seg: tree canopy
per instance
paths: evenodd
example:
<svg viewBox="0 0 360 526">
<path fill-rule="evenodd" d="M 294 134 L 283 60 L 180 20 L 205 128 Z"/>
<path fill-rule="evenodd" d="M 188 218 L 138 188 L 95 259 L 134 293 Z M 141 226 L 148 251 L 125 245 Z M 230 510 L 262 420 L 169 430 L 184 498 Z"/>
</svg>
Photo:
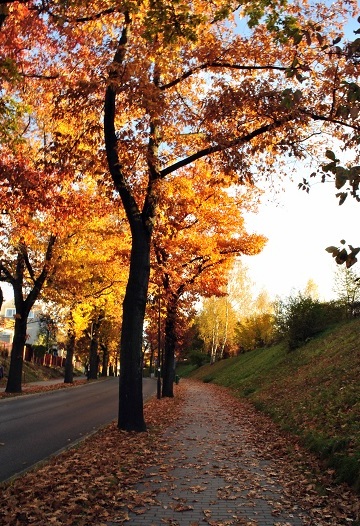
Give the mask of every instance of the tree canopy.
<svg viewBox="0 0 360 526">
<path fill-rule="evenodd" d="M 357 147 L 359 134 L 357 51 L 345 44 L 341 46 L 344 18 L 354 15 L 358 7 L 356 2 L 339 1 L 332 6 L 319 2 L 269 2 L 262 0 L 241 3 L 224 0 L 124 2 L 54 2 L 51 6 L 35 1 L 8 3 L 8 13 L 3 12 L 0 36 L 3 68 L 1 80 L 6 102 L 1 111 L 1 129 L 17 124 L 16 142 L 3 132 L 3 150 L 19 159 L 23 143 L 37 149 L 36 170 L 47 180 L 55 173 L 59 186 L 78 184 L 89 175 L 106 192 L 122 203 L 131 230 L 131 246 L 129 274 L 123 307 L 119 425 L 122 429 L 142 431 L 146 428 L 142 411 L 142 336 L 149 280 L 152 237 L 158 211 L 162 205 L 160 185 L 186 173 L 193 167 L 211 175 L 208 182 L 216 194 L 220 188 L 255 183 L 261 179 L 277 178 L 286 173 L 289 159 L 315 158 L 330 148 L 329 137 L 348 148 Z M 5 172 L 11 171 L 11 163 L 7 163 Z"/>
</svg>

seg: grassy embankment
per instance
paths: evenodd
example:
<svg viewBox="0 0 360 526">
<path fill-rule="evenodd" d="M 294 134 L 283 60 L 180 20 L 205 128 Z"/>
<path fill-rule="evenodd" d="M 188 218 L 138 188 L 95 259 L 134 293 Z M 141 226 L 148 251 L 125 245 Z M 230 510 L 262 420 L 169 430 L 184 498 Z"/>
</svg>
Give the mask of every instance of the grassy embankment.
<svg viewBox="0 0 360 526">
<path fill-rule="evenodd" d="M 290 354 L 283 345 L 257 350 L 210 365 L 206 365 L 194 371 L 178 369 L 177 373 L 181 376 L 187 375 L 205 382 L 213 382 L 231 388 L 237 396 L 250 400 L 257 408 L 266 413 L 285 430 L 298 435 L 305 446 L 320 456 L 328 466 L 335 469 L 339 481 L 346 481 L 360 493 L 360 320 L 352 320 L 324 333 Z"/>
<path fill-rule="evenodd" d="M 62 368 L 58 368 L 48 367 L 37 365 L 23 361 L 23 383 L 30 383 L 35 381 L 50 380 L 48 379 L 63 377 L 64 375 L 64 371 Z M 10 358 L 0 358 L 0 364 L 4 366 L 6 376 L 8 372 L 10 364 Z M 0 382 L 0 387 L 5 387 L 8 380 L 4 377 Z"/>
</svg>

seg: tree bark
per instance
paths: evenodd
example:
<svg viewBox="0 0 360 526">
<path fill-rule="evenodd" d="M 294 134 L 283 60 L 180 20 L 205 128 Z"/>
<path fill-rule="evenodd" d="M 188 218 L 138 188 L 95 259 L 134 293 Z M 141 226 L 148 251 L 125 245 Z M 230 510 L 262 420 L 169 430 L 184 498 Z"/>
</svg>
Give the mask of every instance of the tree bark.
<svg viewBox="0 0 360 526">
<path fill-rule="evenodd" d="M 108 375 L 109 357 L 109 353 L 108 346 L 105 344 L 101 344 L 102 352 L 103 350 L 102 369 L 101 376 L 103 377 L 107 377 Z"/>
<path fill-rule="evenodd" d="M 51 235 L 49 239 L 44 260 L 43 268 L 37 278 L 35 278 L 34 271 L 30 263 L 26 245 L 22 243 L 19 246 L 16 265 L 15 275 L 13 276 L 7 268 L 1 265 L 1 269 L 4 273 L 6 277 L 6 281 L 12 285 L 14 293 L 14 301 L 16 311 L 14 333 L 14 337 L 11 354 L 8 379 L 6 388 L 6 392 L 14 393 L 21 392 L 23 357 L 27 334 L 27 321 L 29 313 L 40 293 L 49 273 L 49 269 L 53 254 L 53 248 L 56 241 L 56 236 Z M 33 287 L 24 300 L 23 294 L 24 278 L 26 269 L 33 280 Z"/>
<path fill-rule="evenodd" d="M 175 359 L 176 337 L 175 322 L 176 324 L 176 306 L 177 300 L 170 301 L 167 308 L 165 324 L 165 347 L 163 369 L 163 374 L 162 397 L 174 397 L 173 389 L 173 385 L 175 377 Z"/>
<path fill-rule="evenodd" d="M 89 355 L 89 379 L 97 379 L 98 373 L 98 323 L 93 320 L 91 327 L 91 335 Z"/>
<path fill-rule="evenodd" d="M 14 336 L 11 353 L 9 373 L 6 389 L 6 393 L 18 393 L 22 391 L 22 373 L 24 349 L 26 341 L 27 331 L 27 324 L 28 312 L 24 305 L 23 308 L 16 307 L 16 314 L 14 332 Z"/>
<path fill-rule="evenodd" d="M 125 22 L 117 51 L 114 57 L 114 70 L 110 72 L 109 78 L 110 82 L 106 89 L 104 111 L 104 132 L 106 151 L 109 169 L 115 186 L 120 195 L 131 230 L 132 240 L 129 275 L 123 306 L 123 315 L 120 346 L 120 370 L 118 427 L 123 430 L 130 431 L 146 431 L 146 426 L 143 413 L 142 378 L 142 338 L 150 270 L 150 245 L 152 225 L 151 219 L 154 211 L 151 199 L 151 183 L 149 186 L 142 212 L 140 211 L 130 187 L 127 185 L 117 151 L 117 138 L 115 128 L 116 102 L 116 91 L 113 80 L 117 78 L 118 67 L 122 62 L 125 54 L 130 22 L 129 14 L 125 12 Z"/>
<path fill-rule="evenodd" d="M 146 426 L 143 414 L 142 379 L 142 348 L 143 328 L 150 272 L 150 247 L 155 209 L 154 182 L 160 178 L 160 174 L 153 162 L 157 157 L 157 138 L 156 126 L 152 122 L 148 148 L 148 160 L 149 176 L 148 185 L 141 211 L 131 187 L 127 182 L 117 150 L 117 136 L 115 128 L 116 104 L 116 84 L 119 80 L 119 68 L 124 62 L 131 23 L 130 13 L 124 12 L 124 24 L 117 50 L 114 56 L 112 67 L 109 72 L 109 83 L 106 90 L 104 109 L 104 136 L 109 169 L 116 189 L 119 193 L 130 226 L 132 239 L 129 275 L 123 306 L 123 316 L 120 347 L 120 368 L 119 409 L 118 428 L 128 431 L 146 431 Z"/>
<path fill-rule="evenodd" d="M 133 233 L 129 276 L 123 306 L 123 318 L 120 351 L 120 378 L 118 427 L 123 430 L 140 432 L 146 430 L 143 412 L 142 377 L 142 350 L 143 328 L 150 270 L 150 237 L 146 229 L 140 225 Z"/>
<path fill-rule="evenodd" d="M 229 315 L 229 307 L 228 302 L 226 299 L 225 310 L 225 317 L 224 332 L 223 337 L 220 343 L 218 344 L 220 345 L 219 358 L 220 360 L 223 359 L 224 354 L 225 346 L 227 342 L 228 335 Z"/>
<path fill-rule="evenodd" d="M 65 370 L 64 383 L 73 383 L 73 360 L 75 345 L 75 335 L 74 331 L 70 328 L 68 332 L 67 341 L 67 346 L 66 344 L 67 350 L 65 364 Z"/>
<path fill-rule="evenodd" d="M 155 370 L 154 362 L 155 348 L 152 342 L 150 344 L 150 354 L 149 365 L 150 375 L 153 374 L 154 374 Z"/>
</svg>

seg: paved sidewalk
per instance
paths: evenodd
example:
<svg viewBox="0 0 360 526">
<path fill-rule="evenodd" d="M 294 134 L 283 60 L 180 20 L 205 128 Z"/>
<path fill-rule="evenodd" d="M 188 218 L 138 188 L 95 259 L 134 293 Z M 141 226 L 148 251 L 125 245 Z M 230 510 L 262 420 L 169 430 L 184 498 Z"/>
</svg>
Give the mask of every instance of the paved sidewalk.
<svg viewBox="0 0 360 526">
<path fill-rule="evenodd" d="M 235 418 L 218 395 L 221 391 L 190 382 L 186 386 L 186 398 L 183 412 L 176 426 L 167 431 L 168 446 L 165 455 L 157 465 L 148 470 L 143 481 L 134 488 L 136 495 L 134 499 L 135 504 L 129 505 L 129 520 L 125 523 L 134 526 L 160 526 L 166 524 L 173 526 L 197 526 L 201 524 L 209 524 L 215 526 L 235 525 L 252 526 L 302 526 L 309 523 L 305 513 L 301 512 L 297 505 L 290 502 L 287 491 L 277 482 L 277 468 L 271 461 L 256 454 L 249 436 L 249 423 Z M 114 522 L 108 522 L 108 526 L 114 526 L 121 521 L 114 518 Z"/>
<path fill-rule="evenodd" d="M 24 383 L 24 387 L 28 388 L 37 385 L 55 385 L 59 383 L 64 383 L 64 378 L 62 377 L 58 377 L 60 378 L 54 378 L 47 380 L 41 380 L 33 382 Z M 80 375 L 82 376 L 74 376 L 73 379 L 73 383 L 77 383 L 77 382 L 86 380 L 87 379 L 85 375 Z"/>
</svg>

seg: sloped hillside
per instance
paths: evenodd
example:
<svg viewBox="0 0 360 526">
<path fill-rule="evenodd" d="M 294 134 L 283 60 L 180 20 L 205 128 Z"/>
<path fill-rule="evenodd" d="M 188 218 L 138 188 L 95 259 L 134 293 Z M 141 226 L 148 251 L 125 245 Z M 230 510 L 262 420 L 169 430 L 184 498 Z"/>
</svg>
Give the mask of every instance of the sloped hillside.
<svg viewBox="0 0 360 526">
<path fill-rule="evenodd" d="M 30 383 L 36 381 L 46 380 L 54 378 L 62 377 L 64 376 L 64 372 L 62 368 L 58 368 L 42 366 L 23 361 L 23 383 Z M 4 368 L 5 377 L 0 380 L 0 387 L 5 387 L 7 382 L 7 376 L 10 364 L 10 358 L 1 358 L 0 363 Z"/>
</svg>

